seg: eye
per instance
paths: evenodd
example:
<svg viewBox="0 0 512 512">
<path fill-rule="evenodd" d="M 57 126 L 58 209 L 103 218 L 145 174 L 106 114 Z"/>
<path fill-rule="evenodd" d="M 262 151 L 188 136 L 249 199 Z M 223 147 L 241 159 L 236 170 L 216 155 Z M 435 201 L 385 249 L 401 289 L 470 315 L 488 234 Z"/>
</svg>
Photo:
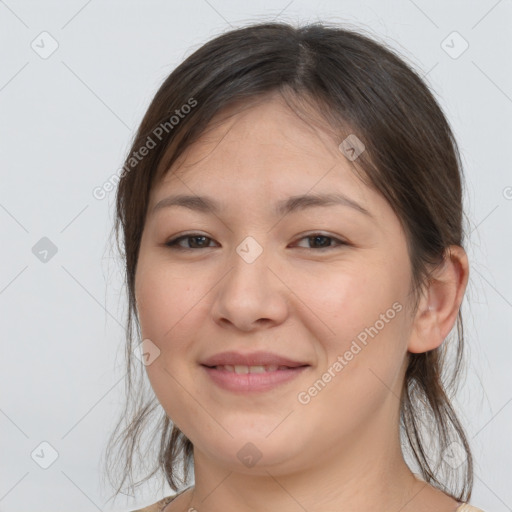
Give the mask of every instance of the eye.
<svg viewBox="0 0 512 512">
<path fill-rule="evenodd" d="M 335 241 L 338 246 L 343 245 L 348 245 L 348 243 L 341 240 L 337 238 L 319 233 L 313 233 L 300 239 L 301 240 L 306 240 L 314 245 L 318 244 L 320 246 L 314 247 L 307 247 L 305 248 L 327 249 L 331 249 L 337 247 L 332 245 L 327 241 Z"/>
<path fill-rule="evenodd" d="M 183 235 L 170 240 L 165 243 L 166 246 L 177 250 L 190 250 L 198 248 L 207 248 L 208 246 L 206 242 L 207 241 L 212 239 L 201 234 L 197 233 L 190 233 L 192 234 Z M 191 248 L 189 243 L 189 247 L 184 247 L 180 245 L 180 241 L 187 240 L 193 240 Z M 198 244 L 198 247 L 193 246 Z"/>
<path fill-rule="evenodd" d="M 165 245 L 175 250 L 187 250 L 202 249 L 210 247 L 208 241 L 212 242 L 212 239 L 199 233 L 191 233 L 177 237 L 166 242 Z M 317 247 L 304 247 L 302 248 L 319 249 L 331 249 L 341 245 L 349 245 L 348 243 L 337 238 L 319 233 L 313 233 L 299 239 L 300 241 L 307 240 L 309 244 L 312 244 Z M 182 241 L 187 241 L 187 247 L 180 245 Z M 336 245 L 332 245 L 329 241 L 334 241 Z"/>
</svg>

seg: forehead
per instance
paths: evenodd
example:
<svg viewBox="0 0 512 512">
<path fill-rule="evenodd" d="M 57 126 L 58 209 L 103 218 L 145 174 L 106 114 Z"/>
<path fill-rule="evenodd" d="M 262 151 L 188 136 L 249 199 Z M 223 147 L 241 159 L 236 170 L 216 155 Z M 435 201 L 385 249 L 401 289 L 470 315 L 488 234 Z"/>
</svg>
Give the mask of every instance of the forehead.
<svg viewBox="0 0 512 512">
<path fill-rule="evenodd" d="M 187 149 L 187 153 L 199 158 L 206 157 L 215 152 L 214 159 L 220 152 L 225 159 L 228 155 L 244 157 L 256 152 L 254 160 L 260 161 L 270 154 L 274 159 L 281 153 L 290 159 L 290 153 L 301 154 L 310 154 L 318 161 L 332 159 L 339 152 L 337 140 L 339 136 L 310 107 L 306 113 L 292 109 L 281 96 L 273 95 L 263 100 L 253 101 L 246 105 L 234 105 L 220 112 L 210 123 L 198 141 Z"/>
<path fill-rule="evenodd" d="M 247 105 L 236 105 L 224 110 L 215 117 L 197 141 L 187 147 L 153 190 L 150 202 L 150 210 L 170 194 L 182 194 L 214 197 L 222 204 L 231 204 L 242 209 L 261 204 L 268 204 L 268 209 L 275 207 L 269 203 L 283 202 L 286 198 L 308 194 L 340 193 L 350 198 L 369 211 L 389 207 L 382 196 L 362 182 L 356 171 L 357 162 L 349 161 L 339 148 L 340 136 L 322 120 L 317 113 L 305 118 L 289 107 L 278 94 L 261 101 Z"/>
<path fill-rule="evenodd" d="M 162 183 L 174 181 L 179 177 L 191 180 L 200 179 L 193 176 L 200 174 L 202 182 L 211 178 L 221 179 L 232 184 L 239 180 L 247 180 L 250 174 L 255 174 L 261 180 L 272 178 L 278 181 L 280 176 L 286 179 L 304 177 L 310 180 L 328 173 L 329 179 L 333 179 L 335 174 L 354 174 L 354 164 L 347 161 L 339 148 L 339 136 L 320 119 L 318 113 L 305 118 L 288 106 L 281 96 L 274 94 L 262 100 L 254 101 L 246 105 L 242 104 L 233 105 L 223 110 L 213 118 L 198 140 L 188 146 L 163 176 Z M 338 167 L 334 173 L 327 172 L 334 166 Z"/>
</svg>

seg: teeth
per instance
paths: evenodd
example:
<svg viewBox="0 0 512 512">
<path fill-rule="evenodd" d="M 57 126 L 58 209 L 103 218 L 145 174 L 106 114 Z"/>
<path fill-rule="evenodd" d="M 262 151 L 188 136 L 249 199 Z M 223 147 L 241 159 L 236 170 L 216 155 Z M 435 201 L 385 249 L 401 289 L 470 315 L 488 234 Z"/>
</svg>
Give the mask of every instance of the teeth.
<svg viewBox="0 0 512 512">
<path fill-rule="evenodd" d="M 216 367 L 217 369 L 232 372 L 239 374 L 258 373 L 270 372 L 275 371 L 279 369 L 288 369 L 288 367 L 284 366 L 271 365 L 265 366 L 260 366 L 228 365 L 221 365 Z"/>
</svg>

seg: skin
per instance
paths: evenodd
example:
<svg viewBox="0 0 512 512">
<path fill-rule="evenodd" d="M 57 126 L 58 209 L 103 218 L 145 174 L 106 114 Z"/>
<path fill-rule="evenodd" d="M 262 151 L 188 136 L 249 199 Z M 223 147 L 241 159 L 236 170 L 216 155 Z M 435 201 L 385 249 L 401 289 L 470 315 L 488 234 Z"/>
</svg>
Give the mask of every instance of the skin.
<svg viewBox="0 0 512 512">
<path fill-rule="evenodd" d="M 338 148 L 339 140 L 301 120 L 276 94 L 217 123 L 182 155 L 163 180 L 152 189 L 136 274 L 136 301 L 142 333 L 161 353 L 146 368 L 150 383 L 165 412 L 194 444 L 195 486 L 165 507 L 166 512 L 194 507 L 198 512 L 274 510 L 343 511 L 379 510 L 407 512 L 455 511 L 458 502 L 413 475 L 403 459 L 399 437 L 399 397 L 409 352 L 423 352 L 438 347 L 453 328 L 468 280 L 468 263 L 464 249 L 454 246 L 412 315 L 411 270 L 405 235 L 397 216 L 382 196 L 359 180 L 351 163 Z M 200 360 L 224 350 L 268 350 L 312 365 L 297 378 L 268 392 L 239 395 L 218 388 L 199 365 Z M 306 406 L 297 400 L 298 393 L 308 389 L 347 350 L 360 332 L 372 325 L 397 301 L 404 307 L 348 363 Z M 372 217 L 344 205 L 315 207 L 277 217 L 272 210 L 274 202 L 294 195 L 335 191 L 343 193 L 367 209 Z M 159 200 L 176 193 L 207 195 L 221 202 L 223 209 L 216 215 L 174 206 L 150 213 Z M 235 250 L 246 236 L 252 236 L 264 250 L 254 262 L 248 264 Z M 261 452 L 261 459 L 251 468 L 243 464 L 236 454 L 249 441 Z M 166 246 L 167 241 L 187 231 L 208 239 L 183 239 L 180 246 L 193 248 L 183 252 Z M 307 236 L 317 233 L 330 238 L 308 241 Z M 344 240 L 350 245 L 337 245 L 336 239 Z"/>
</svg>

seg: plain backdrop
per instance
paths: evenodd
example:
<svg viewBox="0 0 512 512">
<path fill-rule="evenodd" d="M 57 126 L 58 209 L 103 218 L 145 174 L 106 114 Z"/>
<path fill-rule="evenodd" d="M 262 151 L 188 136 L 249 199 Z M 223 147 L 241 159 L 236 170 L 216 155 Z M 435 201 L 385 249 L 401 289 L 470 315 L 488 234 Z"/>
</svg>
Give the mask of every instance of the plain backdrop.
<svg viewBox="0 0 512 512">
<path fill-rule="evenodd" d="M 512 103 L 511 45 L 512 5 L 508 0 L 457 1 L 395 0 L 391 1 L 233 0 L 147 1 L 97 0 L 40 1 L 0 0 L 0 219 L 1 233 L 0 270 L 1 356 L 0 363 L 0 511 L 130 510 L 171 493 L 170 488 L 149 482 L 134 499 L 107 501 L 113 490 L 101 485 L 100 458 L 123 399 L 123 356 L 125 301 L 122 291 L 122 273 L 109 236 L 112 228 L 114 191 L 100 201 L 91 194 L 120 168 L 142 115 L 164 78 L 186 57 L 214 35 L 255 21 L 278 19 L 295 23 L 325 20 L 362 26 L 410 59 L 434 91 L 459 141 L 466 178 L 465 208 L 470 222 L 468 241 L 471 276 L 464 307 L 468 364 L 465 383 L 455 403 L 468 432 L 475 458 L 475 483 L 472 503 L 489 512 L 512 511 L 511 460 L 512 393 L 510 364 L 512 359 L 512 177 L 510 162 Z"/>
</svg>

